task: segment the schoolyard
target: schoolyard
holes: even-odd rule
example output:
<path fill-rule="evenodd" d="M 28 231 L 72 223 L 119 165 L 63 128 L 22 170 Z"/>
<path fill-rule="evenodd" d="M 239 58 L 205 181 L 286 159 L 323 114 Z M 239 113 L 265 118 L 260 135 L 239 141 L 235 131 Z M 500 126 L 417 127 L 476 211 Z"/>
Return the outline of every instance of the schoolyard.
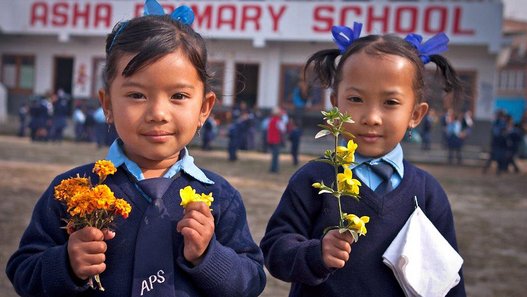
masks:
<path fill-rule="evenodd" d="M 523 172 L 519 174 L 511 173 L 499 176 L 492 173 L 484 174 L 479 166 L 449 166 L 445 164 L 417 164 L 431 173 L 441 182 L 449 196 L 454 213 L 460 252 L 465 261 L 464 268 L 465 281 L 468 295 L 480 297 L 506 297 L 525 296 L 525 281 L 527 277 L 527 176 L 527 164 L 524 159 L 520 164 Z M 34 204 L 54 176 L 74 166 L 103 158 L 107 150 L 98 150 L 94 144 L 66 142 L 60 144 L 48 143 L 32 143 L 28 139 L 9 136 L 0 136 L 0 221 L 0 265 L 4 271 L 8 258 L 17 247 L 21 235 L 28 223 Z M 270 155 L 256 152 L 240 152 L 238 162 L 227 161 L 227 154 L 224 150 L 203 151 L 198 148 L 191 148 L 191 152 L 196 158 L 198 165 L 220 173 L 241 192 L 247 209 L 249 225 L 258 244 L 263 234 L 267 221 L 276 206 L 288 179 L 295 170 L 288 155 L 281 156 L 281 173 L 275 175 L 267 173 L 270 160 Z M 267 286 L 262 296 L 273 297 L 287 296 L 288 285 L 269 276 Z M 3 272 L 0 276 L 0 295 L 7 297 L 17 296 L 6 276 Z M 301 163 L 308 162 L 314 156 L 302 155 Z"/>

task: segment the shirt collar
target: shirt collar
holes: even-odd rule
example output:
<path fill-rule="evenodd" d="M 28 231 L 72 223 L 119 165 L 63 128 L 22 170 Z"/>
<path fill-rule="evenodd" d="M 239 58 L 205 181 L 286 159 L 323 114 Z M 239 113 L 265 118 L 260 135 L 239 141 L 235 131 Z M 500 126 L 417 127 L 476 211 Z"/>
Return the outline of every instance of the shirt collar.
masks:
<path fill-rule="evenodd" d="M 386 162 L 392 165 L 401 178 L 403 177 L 404 173 L 404 169 L 403 160 L 404 156 L 402 148 L 400 144 L 397 144 L 395 148 L 391 151 L 385 155 L 379 158 L 374 159 L 370 157 L 365 157 L 357 153 L 356 152 L 355 160 L 356 164 L 353 164 L 349 167 L 352 169 L 362 164 L 367 163 L 374 164 L 380 162 L 381 160 Z"/>
<path fill-rule="evenodd" d="M 207 184 L 214 184 L 214 182 L 208 178 L 202 170 L 195 165 L 193 157 L 188 153 L 186 146 L 181 152 L 180 159 L 173 165 L 169 169 L 164 175 L 165 178 L 172 178 L 181 171 L 183 171 L 197 180 Z M 107 154 L 106 159 L 112 162 L 116 168 L 124 164 L 127 171 L 134 176 L 137 181 L 145 179 L 141 169 L 137 164 L 126 156 L 122 148 L 123 144 L 122 140 L 116 139 L 111 145 Z"/>

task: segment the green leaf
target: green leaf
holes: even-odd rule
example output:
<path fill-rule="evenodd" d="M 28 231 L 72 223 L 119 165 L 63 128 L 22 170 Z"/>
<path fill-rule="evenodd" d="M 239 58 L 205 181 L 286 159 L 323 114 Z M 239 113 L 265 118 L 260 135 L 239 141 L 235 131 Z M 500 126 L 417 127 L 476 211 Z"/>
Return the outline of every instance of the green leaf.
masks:
<path fill-rule="evenodd" d="M 354 139 L 355 137 L 354 135 L 346 131 L 342 131 L 341 133 L 351 139 Z"/>
<path fill-rule="evenodd" d="M 339 229 L 339 227 L 337 226 L 330 226 L 326 227 L 323 231 L 323 235 L 322 237 L 326 235 L 329 231 L 337 229 Z"/>
<path fill-rule="evenodd" d="M 328 135 L 332 133 L 331 132 L 327 130 L 323 130 L 319 131 L 315 136 L 315 139 L 317 139 Z"/>
<path fill-rule="evenodd" d="M 361 200 L 360 199 L 360 196 L 350 192 L 342 192 L 341 195 L 344 196 L 353 198 L 357 201 Z"/>
<path fill-rule="evenodd" d="M 317 159 L 314 161 L 317 161 L 325 163 L 332 165 L 334 165 L 334 162 L 330 161 L 332 160 L 324 159 Z"/>

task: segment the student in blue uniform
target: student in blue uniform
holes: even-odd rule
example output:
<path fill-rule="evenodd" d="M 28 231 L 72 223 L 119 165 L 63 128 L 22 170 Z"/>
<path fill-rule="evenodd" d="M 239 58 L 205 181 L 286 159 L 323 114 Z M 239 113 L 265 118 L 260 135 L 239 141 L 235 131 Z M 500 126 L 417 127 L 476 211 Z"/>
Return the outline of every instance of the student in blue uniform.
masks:
<path fill-rule="evenodd" d="M 240 193 L 219 175 L 196 166 L 186 147 L 210 114 L 216 98 L 210 87 L 207 69 L 207 54 L 204 39 L 191 28 L 192 10 L 179 8 L 171 15 L 165 15 L 160 4 L 146 10 L 150 15 L 136 18 L 117 24 L 106 43 L 105 88 L 98 93 L 108 122 L 114 124 L 120 137 L 110 147 L 107 157 L 117 168 L 117 172 L 104 181 L 118 197 L 125 199 L 133 206 L 129 218 L 116 220 L 114 231 L 105 231 L 87 227 L 68 235 L 62 228 L 66 212 L 65 207 L 53 197 L 53 189 L 61 180 L 79 175 L 97 178 L 92 172 L 93 164 L 79 167 L 57 176 L 37 203 L 30 223 L 21 240 L 20 246 L 8 262 L 7 273 L 17 292 L 24 296 L 258 296 L 266 285 L 262 253 L 250 234 Z M 180 205 L 180 190 L 190 185 L 198 193 L 212 194 L 214 201 L 210 209 L 205 203 L 192 202 L 184 210 Z M 105 291 L 89 289 L 86 279 L 99 273 Z"/>
<path fill-rule="evenodd" d="M 371 35 L 359 38 L 360 24 L 354 29 L 334 26 L 334 36 L 340 49 L 330 49 L 317 52 L 308 59 L 306 68 L 312 67 L 323 85 L 332 89 L 331 103 L 350 115 L 356 123 L 346 124 L 345 129 L 355 136 L 354 140 L 358 145 L 356 153 L 356 164 L 352 165 L 354 176 L 361 180 L 360 202 L 348 197 L 341 198 L 343 212 L 370 217 L 367 235 L 352 245 L 352 236 L 347 232 L 340 234 L 336 229 L 323 234 L 326 227 L 336 225 L 339 216 L 337 200 L 329 194 L 320 195 L 311 184 L 322 181 L 327 185 L 333 184 L 335 175 L 333 166 L 323 162 L 310 162 L 299 169 L 291 178 L 278 206 L 270 220 L 260 246 L 264 253 L 265 265 L 273 276 L 292 283 L 290 296 L 405 296 L 391 269 L 383 263 L 382 255 L 415 209 L 414 195 L 418 200 L 418 204 L 435 226 L 453 247 L 457 248 L 452 212 L 446 194 L 438 182 L 429 174 L 406 161 L 400 143 L 408 129 L 415 128 L 427 112 L 428 106 L 424 101 L 424 63 L 433 62 L 438 66 L 446 81 L 446 92 L 458 86 L 459 82 L 454 71 L 446 59 L 436 53 L 429 54 L 420 50 L 420 38 L 413 34 L 404 39 L 390 35 Z M 374 166 L 380 164 L 394 172 L 381 188 L 382 177 L 374 173 Z M 462 278 L 460 283 L 450 291 L 448 296 L 465 296 L 464 286 Z M 447 37 L 441 34 L 438 39 L 444 39 L 446 49 Z"/>

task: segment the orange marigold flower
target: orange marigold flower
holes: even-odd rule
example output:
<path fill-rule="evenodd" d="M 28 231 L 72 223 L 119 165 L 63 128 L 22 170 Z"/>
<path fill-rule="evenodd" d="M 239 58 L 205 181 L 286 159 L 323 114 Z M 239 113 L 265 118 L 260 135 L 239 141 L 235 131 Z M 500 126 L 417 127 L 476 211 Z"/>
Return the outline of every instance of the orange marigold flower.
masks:
<path fill-rule="evenodd" d="M 107 185 L 102 184 L 96 186 L 91 190 L 92 194 L 91 200 L 96 204 L 96 209 L 100 209 L 109 210 L 113 205 L 116 199 L 113 192 L 111 190 Z"/>
<path fill-rule="evenodd" d="M 106 185 L 102 183 L 107 175 L 113 174 L 117 171 L 111 161 L 104 160 L 100 160 L 95 163 L 93 170 L 99 177 L 99 182 L 93 186 L 89 178 L 81 177 L 68 178 L 64 180 L 58 185 L 54 189 L 55 198 L 65 204 L 68 213 L 70 217 L 67 221 L 66 231 L 70 234 L 76 230 L 87 226 L 92 226 L 101 229 L 108 228 L 114 219 L 115 215 L 120 215 L 126 219 L 131 211 L 131 206 L 125 200 L 116 198 L 112 190 Z"/>
<path fill-rule="evenodd" d="M 114 205 L 116 214 L 121 215 L 124 219 L 128 218 L 129 214 L 131 211 L 131 205 L 123 199 L 116 199 Z"/>
<path fill-rule="evenodd" d="M 110 175 L 114 174 L 117 170 L 112 162 L 107 160 L 98 160 L 95 164 L 93 170 L 93 172 L 97 174 L 99 177 L 100 183 L 105 180 L 108 175 Z"/>
<path fill-rule="evenodd" d="M 59 185 L 55 186 L 54 191 L 55 199 L 65 204 L 68 213 L 70 217 L 66 220 L 67 224 L 64 228 L 69 235 L 84 227 L 89 226 L 101 229 L 111 228 L 114 219 L 116 215 L 120 215 L 126 219 L 131 211 L 131 207 L 129 203 L 122 199 L 116 198 L 114 194 L 108 186 L 103 183 L 107 176 L 115 173 L 117 170 L 111 161 L 103 160 L 99 160 L 95 164 L 92 172 L 96 173 L 100 179 L 96 185 L 92 184 L 89 178 L 76 177 L 63 180 Z M 97 275 L 93 276 L 98 285 L 100 290 L 104 290 Z"/>
<path fill-rule="evenodd" d="M 74 177 L 76 178 L 71 178 L 61 181 L 61 183 L 55 187 L 54 192 L 55 198 L 60 201 L 67 201 L 79 192 L 85 191 L 89 188 L 90 184 L 88 178 Z"/>

